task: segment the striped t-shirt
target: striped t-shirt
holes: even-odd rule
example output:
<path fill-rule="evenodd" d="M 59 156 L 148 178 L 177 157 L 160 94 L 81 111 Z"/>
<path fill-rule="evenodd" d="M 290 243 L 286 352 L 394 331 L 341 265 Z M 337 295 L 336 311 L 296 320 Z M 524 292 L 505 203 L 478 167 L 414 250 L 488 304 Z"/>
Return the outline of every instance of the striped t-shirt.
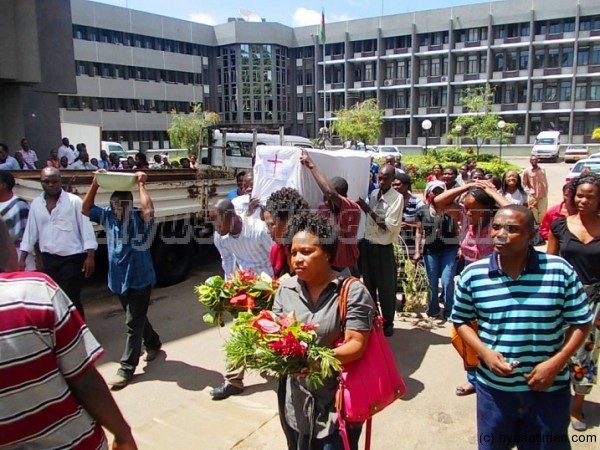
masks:
<path fill-rule="evenodd" d="M 0 447 L 42 449 L 101 449 L 107 447 L 106 437 L 102 429 L 83 408 L 72 394 L 67 382 L 83 374 L 102 355 L 103 350 L 75 311 L 74 306 L 59 287 L 46 275 L 33 272 L 0 274 L 0 378 Z"/>
<path fill-rule="evenodd" d="M 547 360 L 558 352 L 564 344 L 566 333 L 565 325 L 586 325 L 593 319 L 582 285 L 571 266 L 560 257 L 549 255 L 531 249 L 525 269 L 516 281 L 499 270 L 496 254 L 471 264 L 462 273 L 457 284 L 452 319 L 457 326 L 477 319 L 479 327 L 479 337 L 486 346 L 502 354 L 507 362 L 519 361 L 518 365 L 509 376 L 497 376 L 482 363 L 478 364 L 477 381 L 498 390 L 516 392 L 530 390 L 524 375 L 530 372 L 538 364 Z M 568 386 L 569 378 L 566 365 L 558 375 L 548 391 L 554 391 Z"/>

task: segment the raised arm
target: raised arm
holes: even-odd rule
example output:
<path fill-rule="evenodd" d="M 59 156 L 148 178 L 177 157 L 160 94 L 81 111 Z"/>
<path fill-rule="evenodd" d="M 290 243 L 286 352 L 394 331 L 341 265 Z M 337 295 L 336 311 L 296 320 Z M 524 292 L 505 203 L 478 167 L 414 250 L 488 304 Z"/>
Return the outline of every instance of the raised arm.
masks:
<path fill-rule="evenodd" d="M 154 218 L 154 210 L 153 203 L 149 194 L 146 188 L 145 183 L 147 179 L 147 175 L 143 172 L 140 171 L 135 173 L 137 177 L 137 181 L 139 188 L 140 201 L 142 213 L 142 219 L 146 222 L 151 222 Z"/>
<path fill-rule="evenodd" d="M 95 199 L 99 186 L 96 178 L 94 175 L 92 183 L 83 200 L 82 207 L 82 214 L 89 217 L 90 211 L 92 207 L 95 203 Z"/>
<path fill-rule="evenodd" d="M 456 201 L 456 199 L 473 187 L 473 184 L 465 184 L 465 185 L 447 190 L 436 196 L 433 201 L 434 206 L 438 211 L 447 213 L 450 216 L 457 220 L 460 220 L 460 208 Z"/>
<path fill-rule="evenodd" d="M 339 195 L 331 183 L 318 168 L 314 162 L 310 157 L 306 149 L 302 149 L 302 154 L 299 161 L 311 172 L 317 184 L 324 195 L 338 208 L 341 206 L 341 200 Z"/>

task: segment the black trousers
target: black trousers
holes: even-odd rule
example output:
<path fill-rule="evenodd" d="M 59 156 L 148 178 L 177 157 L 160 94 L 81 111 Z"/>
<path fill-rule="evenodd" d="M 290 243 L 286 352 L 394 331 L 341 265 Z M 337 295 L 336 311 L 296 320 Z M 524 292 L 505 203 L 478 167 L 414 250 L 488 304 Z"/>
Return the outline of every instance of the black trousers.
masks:
<path fill-rule="evenodd" d="M 364 283 L 372 297 L 379 305 L 385 324 L 393 324 L 395 315 L 396 297 L 397 273 L 395 258 L 394 257 L 393 244 L 385 245 L 374 244 L 364 239 L 361 243 L 361 261 L 362 265 L 361 269 Z"/>
<path fill-rule="evenodd" d="M 87 254 L 85 253 L 66 256 L 61 256 L 42 252 L 41 255 L 45 273 L 55 281 L 70 299 L 81 316 L 84 320 L 84 310 L 81 301 L 81 293 L 84 277 L 82 270 Z"/>
<path fill-rule="evenodd" d="M 123 308 L 126 313 L 126 321 L 127 333 L 125 349 L 120 361 L 121 368 L 118 371 L 132 376 L 138 364 L 142 349 L 142 342 L 147 349 L 157 349 L 162 345 L 159 336 L 153 328 L 147 318 L 147 313 L 150 301 L 152 287 L 149 286 L 143 289 L 130 289 L 124 294 L 118 296 Z"/>

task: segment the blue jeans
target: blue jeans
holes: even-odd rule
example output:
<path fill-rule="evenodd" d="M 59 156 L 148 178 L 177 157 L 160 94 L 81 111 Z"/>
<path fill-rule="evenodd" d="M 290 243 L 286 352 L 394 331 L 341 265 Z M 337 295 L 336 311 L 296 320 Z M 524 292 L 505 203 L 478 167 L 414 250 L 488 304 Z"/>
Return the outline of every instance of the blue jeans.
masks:
<path fill-rule="evenodd" d="M 516 392 L 509 392 L 501 391 L 479 383 L 477 391 L 477 416 L 478 450 L 507 450 L 516 446 L 520 450 L 566 450 L 571 448 L 568 433 L 570 398 L 570 393 L 568 387 L 552 392 L 538 392 L 534 391 Z"/>
<path fill-rule="evenodd" d="M 454 295 L 454 278 L 456 267 L 456 258 L 459 247 L 452 247 L 451 249 L 441 253 L 431 253 L 426 250 L 424 254 L 424 262 L 430 286 L 430 299 L 427 314 L 434 316 L 439 314 L 440 310 L 438 300 L 438 280 L 441 278 L 443 292 L 444 314 L 444 318 L 449 318 L 452 310 Z"/>

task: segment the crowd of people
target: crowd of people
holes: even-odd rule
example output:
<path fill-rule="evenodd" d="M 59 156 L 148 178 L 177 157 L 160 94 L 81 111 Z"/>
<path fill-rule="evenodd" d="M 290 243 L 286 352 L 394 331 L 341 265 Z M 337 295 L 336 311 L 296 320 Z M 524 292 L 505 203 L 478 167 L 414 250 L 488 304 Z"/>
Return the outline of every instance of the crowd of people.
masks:
<path fill-rule="evenodd" d="M 116 153 L 108 153 L 105 149 L 100 150 L 99 158 L 90 157 L 86 143 L 80 143 L 74 147 L 66 136 L 59 147 L 51 149 L 45 162 L 39 159 L 35 150 L 31 149 L 26 138 L 21 139 L 21 148 L 11 156 L 7 145 L 0 142 L 0 170 L 37 170 L 45 167 L 53 167 L 60 170 L 95 170 L 102 169 L 110 171 L 130 170 L 167 169 L 175 168 L 192 169 L 197 168 L 197 156 L 183 157 L 174 163 L 170 161 L 168 152 L 164 152 L 154 155 L 150 163 L 146 154 L 138 151 L 134 156 L 122 157 Z"/>
<path fill-rule="evenodd" d="M 214 241 L 227 280 L 238 268 L 285 278 L 276 294 L 274 312 L 285 314 L 293 312 L 299 320 L 317 322 L 318 344 L 331 347 L 342 364 L 361 358 L 376 314 L 383 316 L 385 335 L 392 338 L 398 302 L 395 244 L 405 241 L 411 260 L 425 265 L 430 291 L 427 315 L 441 325 L 450 323 L 481 360 L 476 371 L 468 372 L 466 383 L 456 388 L 456 396 L 477 393 L 478 433 L 501 434 L 524 429 L 529 433 L 567 434 L 568 425 L 581 432 L 587 428 L 583 411 L 584 399 L 596 382 L 599 345 L 597 327 L 600 310 L 600 273 L 593 262 L 600 251 L 600 176 L 587 173 L 564 187 L 564 202 L 547 211 L 548 179 L 534 156 L 521 174 L 511 170 L 499 177 L 477 168 L 473 159 L 458 167 L 435 164 L 421 198 L 412 192 L 411 179 L 402 163 L 391 156 L 382 166 L 373 166 L 368 198 L 348 199 L 348 179 L 326 177 L 304 149 L 299 160 L 323 193 L 323 204 L 314 211 L 298 191 L 286 187 L 272 193 L 264 204 L 252 197 L 252 173 L 238 173 L 236 189 L 213 206 Z M 100 386 L 103 410 L 94 409 L 72 380 L 87 372 L 95 380 L 93 363 L 102 351 L 85 326 L 83 306 L 79 299 L 82 279 L 92 274 L 95 243 L 91 221 L 102 225 L 107 235 L 109 267 L 108 286 L 119 298 L 126 313 L 126 345 L 116 377 L 108 382 L 112 389 L 123 389 L 131 382 L 145 346 L 145 361 L 153 361 L 162 348 L 160 337 L 148 321 L 147 314 L 155 276 L 147 242 L 154 222 L 152 201 L 145 186 L 146 173 L 137 171 L 140 207 L 134 207 L 132 192 L 113 192 L 109 206 L 101 208 L 94 204 L 98 186 L 95 179 L 84 200 L 61 189 L 59 168 L 50 165 L 41 172 L 42 195 L 29 206 L 13 196 L 14 176 L 0 169 L 0 230 L 12 246 L 0 246 L 0 286 L 10 287 L 0 303 L 0 315 L 15 318 L 14 308 L 28 308 L 27 297 L 36 293 L 33 283 L 68 295 L 35 298 L 51 312 L 55 325 L 48 327 L 47 316 L 28 315 L 29 327 L 59 334 L 61 320 L 80 332 L 73 345 L 86 347 L 79 355 L 84 363 L 75 370 L 58 359 L 56 363 L 74 397 L 93 419 L 114 433 L 122 448 L 134 448 L 128 427 Z M 322 388 L 311 388 L 302 376 L 280 378 L 277 391 L 281 424 L 289 448 L 342 448 L 335 408 L 336 379 L 326 380 Z M 223 383 L 210 392 L 216 401 L 244 392 L 244 370 L 228 370 Z M 362 277 L 362 283 L 353 283 L 349 293 L 345 323 L 341 325 L 337 305 L 340 284 L 350 276 Z M 1 376 L 12 362 L 0 354 L 0 399 L 6 391 L 17 399 L 26 380 L 13 382 Z M 0 406 L 0 444 L 47 438 L 34 430 L 27 436 L 5 434 L 2 419 L 9 405 Z M 39 263 L 48 277 L 28 275 L 35 248 Z M 537 232 L 549 241 L 546 254 L 531 246 Z M 361 426 L 347 430 L 353 448 L 357 448 Z M 135 165 L 150 167 L 142 157 Z M 25 409 L 11 413 L 28 417 Z M 87 164 L 86 157 L 70 163 Z M 107 411 L 113 412 L 112 422 L 106 418 Z M 483 442 L 479 448 L 496 448 Z M 20 253 L 12 256 L 13 244 Z"/>

